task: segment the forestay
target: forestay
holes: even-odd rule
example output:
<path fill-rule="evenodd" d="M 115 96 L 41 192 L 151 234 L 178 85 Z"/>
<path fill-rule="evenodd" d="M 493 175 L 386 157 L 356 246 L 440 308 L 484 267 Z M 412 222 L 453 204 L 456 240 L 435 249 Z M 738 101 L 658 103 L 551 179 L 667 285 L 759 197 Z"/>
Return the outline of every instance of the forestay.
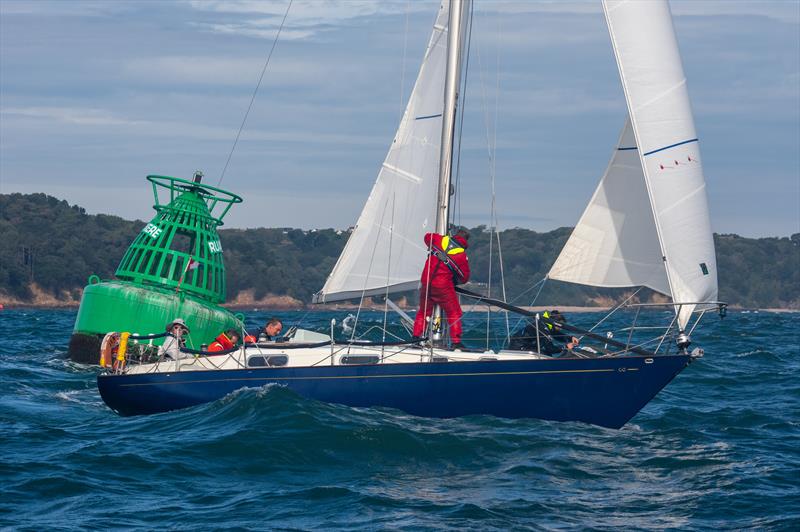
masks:
<path fill-rule="evenodd" d="M 314 302 L 326 302 L 413 289 L 418 287 L 420 269 L 428 253 L 422 239 L 425 233 L 434 230 L 435 223 L 445 74 L 446 68 L 448 9 L 446 0 L 440 7 L 431 37 L 413 90 L 396 135 L 365 206 L 345 247 L 323 288 L 314 298 Z"/>
<path fill-rule="evenodd" d="M 617 189 L 611 184 L 623 180 L 623 171 L 612 164 L 582 219 L 577 236 L 568 242 L 563 259 L 559 257 L 552 277 L 599 286 L 614 286 L 627 276 L 631 285 L 645 285 L 672 296 L 673 301 L 680 303 L 710 302 L 717 299 L 717 268 L 698 143 L 682 65 L 667 1 L 638 2 L 614 0 L 604 0 L 603 5 L 627 103 L 635 144 L 620 147 L 635 147 L 640 166 L 638 170 L 630 169 L 630 179 L 637 171 L 643 179 L 648 202 L 639 187 Z M 652 264 L 652 246 L 641 244 L 628 246 L 629 241 L 638 240 L 653 229 L 657 235 L 665 279 L 647 278 L 647 270 Z M 593 229 L 614 230 L 616 235 L 610 241 L 596 244 L 595 259 L 584 249 Z M 621 233 L 619 219 L 627 217 L 642 223 L 641 234 Z M 696 305 L 676 306 L 679 326 L 683 329 Z M 640 210 L 645 204 L 653 211 L 650 221 Z M 605 205 L 602 201 L 623 207 L 622 215 Z M 608 202 L 607 197 L 611 193 L 621 194 L 619 201 Z M 613 264 L 619 259 L 625 262 L 624 266 Z"/>

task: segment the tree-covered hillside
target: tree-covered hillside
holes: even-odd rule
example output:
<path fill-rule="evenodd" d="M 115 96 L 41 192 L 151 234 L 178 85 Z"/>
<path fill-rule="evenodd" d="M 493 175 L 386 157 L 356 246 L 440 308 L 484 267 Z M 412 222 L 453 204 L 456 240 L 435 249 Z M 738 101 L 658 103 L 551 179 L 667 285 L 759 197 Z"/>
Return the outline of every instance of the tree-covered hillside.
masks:
<path fill-rule="evenodd" d="M 78 296 L 90 273 L 111 279 L 125 250 L 144 223 L 107 215 L 88 215 L 82 208 L 43 194 L 0 194 L 0 293 L 22 301 L 31 300 L 33 284 L 57 297 Z M 331 229 L 308 231 L 281 228 L 221 229 L 220 234 L 225 252 L 229 300 L 241 291 L 253 290 L 256 300 L 268 294 L 287 295 L 305 302 L 322 286 L 350 233 Z M 739 306 L 800 308 L 800 233 L 788 238 L 745 238 L 734 235 L 715 235 L 720 276 L 720 299 Z M 521 304 L 530 303 L 536 292 L 533 285 L 543 277 L 570 233 L 569 227 L 543 233 L 518 228 L 501 231 L 500 238 L 507 297 Z M 620 297 L 621 291 L 595 289 L 548 281 L 538 302 L 583 305 Z M 489 283 L 490 232 L 483 227 L 472 229 L 470 256 L 474 283 Z M 492 244 L 492 292 L 499 297 L 501 273 L 496 235 Z"/>

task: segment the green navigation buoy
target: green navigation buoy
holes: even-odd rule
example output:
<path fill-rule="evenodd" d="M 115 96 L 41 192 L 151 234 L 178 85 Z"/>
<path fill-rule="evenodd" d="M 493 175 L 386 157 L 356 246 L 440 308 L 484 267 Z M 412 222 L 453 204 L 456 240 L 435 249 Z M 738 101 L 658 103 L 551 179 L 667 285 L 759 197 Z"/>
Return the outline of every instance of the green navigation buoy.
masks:
<path fill-rule="evenodd" d="M 193 181 L 172 177 L 151 175 L 146 178 L 152 183 L 156 214 L 135 238 L 123 257 L 116 271 L 114 280 L 101 280 L 93 274 L 84 290 L 68 351 L 71 360 L 85 363 L 99 363 L 100 341 L 107 332 L 129 332 L 142 335 L 164 332 L 165 326 L 175 318 L 183 318 L 191 330 L 188 346 L 198 349 L 202 343 L 209 343 L 223 330 L 242 327 L 241 320 L 219 305 L 226 299 L 226 278 L 221 244 L 217 229 L 232 206 L 243 201 L 241 197 L 221 189 L 201 184 L 202 172 L 196 172 Z M 168 202 L 162 203 L 161 195 L 168 195 Z"/>

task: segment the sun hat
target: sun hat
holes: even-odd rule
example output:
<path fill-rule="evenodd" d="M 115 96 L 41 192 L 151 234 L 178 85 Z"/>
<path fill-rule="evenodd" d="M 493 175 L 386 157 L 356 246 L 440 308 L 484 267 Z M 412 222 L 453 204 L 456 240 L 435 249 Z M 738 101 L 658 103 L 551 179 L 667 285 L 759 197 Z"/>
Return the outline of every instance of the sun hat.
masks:
<path fill-rule="evenodd" d="M 170 331 L 175 325 L 178 325 L 182 327 L 187 333 L 191 331 L 190 330 L 183 319 L 179 318 L 176 318 L 166 326 L 166 331 Z"/>

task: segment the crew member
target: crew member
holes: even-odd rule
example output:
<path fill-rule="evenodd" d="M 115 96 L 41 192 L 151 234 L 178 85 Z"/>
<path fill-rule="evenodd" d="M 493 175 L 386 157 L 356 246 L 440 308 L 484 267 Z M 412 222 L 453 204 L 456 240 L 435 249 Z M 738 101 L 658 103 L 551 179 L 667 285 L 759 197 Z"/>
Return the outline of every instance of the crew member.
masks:
<path fill-rule="evenodd" d="M 272 316 L 266 323 L 263 329 L 259 335 L 258 340 L 263 342 L 270 341 L 276 341 L 281 333 L 283 328 L 282 321 L 278 318 Z"/>
<path fill-rule="evenodd" d="M 566 317 L 557 310 L 551 310 L 543 313 L 539 321 L 538 344 L 536 326 L 534 321 L 529 321 L 523 330 L 513 336 L 508 349 L 524 351 L 537 351 L 541 354 L 548 355 L 554 355 L 569 351 L 579 345 L 579 339 L 563 331 L 561 326 L 566 323 Z"/>
<path fill-rule="evenodd" d="M 414 337 L 422 337 L 425 330 L 426 322 L 430 319 L 435 305 L 439 305 L 444 312 L 447 320 L 453 349 L 465 348 L 461 342 L 462 330 L 461 318 L 463 313 L 455 289 L 456 285 L 465 283 L 469 280 L 470 272 L 466 250 L 468 246 L 469 233 L 461 228 L 453 237 L 434 233 L 427 233 L 424 237 L 424 241 L 429 250 L 429 255 L 425 263 L 421 277 L 420 306 L 416 316 L 413 332 Z"/>
<path fill-rule="evenodd" d="M 179 350 L 186 345 L 186 340 L 183 335 L 188 335 L 190 331 L 184 320 L 180 318 L 176 318 L 166 326 L 166 330 L 167 334 L 163 343 L 158 350 L 158 355 L 169 359 L 176 360 L 190 356 L 183 353 Z"/>
<path fill-rule="evenodd" d="M 208 346 L 208 352 L 215 352 L 226 351 L 234 348 L 239 341 L 240 337 L 238 332 L 234 329 L 230 329 L 217 336 L 214 342 Z"/>

